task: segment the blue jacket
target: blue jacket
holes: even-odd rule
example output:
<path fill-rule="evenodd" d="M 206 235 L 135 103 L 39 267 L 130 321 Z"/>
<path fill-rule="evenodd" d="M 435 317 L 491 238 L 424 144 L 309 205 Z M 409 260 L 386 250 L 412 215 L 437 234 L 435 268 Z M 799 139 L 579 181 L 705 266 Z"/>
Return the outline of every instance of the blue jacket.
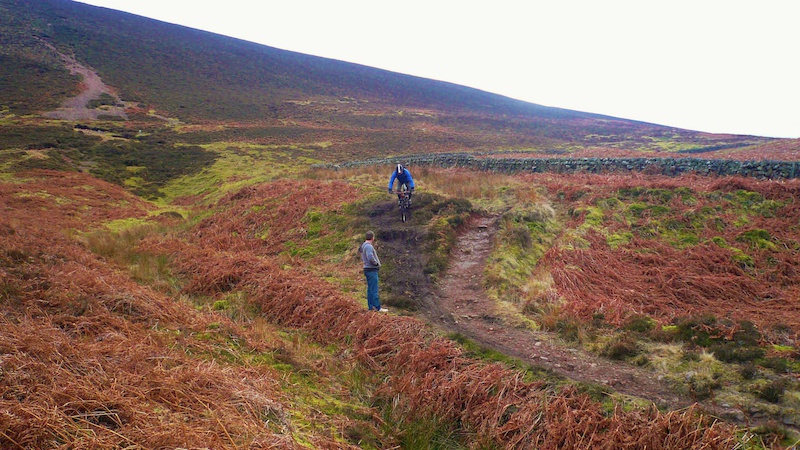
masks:
<path fill-rule="evenodd" d="M 403 173 L 399 174 L 395 171 L 393 171 L 390 179 L 388 185 L 388 189 L 392 191 L 395 179 L 397 179 L 398 183 L 398 189 L 401 184 L 407 184 L 410 190 L 415 188 L 414 182 L 410 172 L 406 169 L 403 169 Z"/>

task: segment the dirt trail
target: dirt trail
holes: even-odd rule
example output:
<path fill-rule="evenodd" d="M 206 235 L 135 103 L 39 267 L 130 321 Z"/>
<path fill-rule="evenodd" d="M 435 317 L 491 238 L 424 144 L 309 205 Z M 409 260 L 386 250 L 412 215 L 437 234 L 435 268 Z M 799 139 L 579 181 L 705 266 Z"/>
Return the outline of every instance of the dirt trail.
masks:
<path fill-rule="evenodd" d="M 438 284 L 439 292 L 431 300 L 427 313 L 432 322 L 450 331 L 457 332 L 485 346 L 495 349 L 533 365 L 546 368 L 562 376 L 578 381 L 604 385 L 615 391 L 649 400 L 660 406 L 678 408 L 692 404 L 694 400 L 675 394 L 655 373 L 636 367 L 602 358 L 555 343 L 552 333 L 538 332 L 506 326 L 495 312 L 494 302 L 487 297 L 482 286 L 483 269 L 492 246 L 492 237 L 496 224 L 495 217 L 476 217 L 471 220 L 466 230 L 460 237 L 446 273 Z"/>
<path fill-rule="evenodd" d="M 45 117 L 72 121 L 79 120 L 95 120 L 101 116 L 114 116 L 127 119 L 124 106 L 104 106 L 100 108 L 91 108 L 87 106 L 90 101 L 100 99 L 102 94 L 108 94 L 119 100 L 117 96 L 109 86 L 105 84 L 95 71 L 83 65 L 70 56 L 58 52 L 71 74 L 79 74 L 82 78 L 81 86 L 82 90 L 77 96 L 67 99 L 57 110 L 44 113 Z M 50 46 L 54 51 L 56 49 Z"/>

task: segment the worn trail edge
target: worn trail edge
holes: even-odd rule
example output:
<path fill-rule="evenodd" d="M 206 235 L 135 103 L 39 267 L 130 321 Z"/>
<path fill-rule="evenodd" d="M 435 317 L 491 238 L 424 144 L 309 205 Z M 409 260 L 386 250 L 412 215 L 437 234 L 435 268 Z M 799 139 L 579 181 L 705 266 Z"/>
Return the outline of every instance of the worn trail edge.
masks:
<path fill-rule="evenodd" d="M 506 326 L 495 312 L 494 302 L 487 297 L 482 285 L 483 271 L 492 246 L 492 239 L 496 225 L 496 217 L 473 217 L 460 237 L 451 258 L 449 268 L 439 282 L 438 291 L 432 296 L 428 310 L 429 320 L 448 331 L 457 332 L 487 347 L 495 349 L 532 365 L 545 368 L 561 376 L 577 381 L 602 385 L 617 392 L 649 400 L 661 407 L 675 409 L 687 406 L 695 402 L 670 390 L 666 382 L 660 379 L 658 374 L 645 369 L 606 359 L 555 343 L 553 333 L 539 332 Z M 708 405 L 702 405 L 710 410 L 716 409 Z"/>

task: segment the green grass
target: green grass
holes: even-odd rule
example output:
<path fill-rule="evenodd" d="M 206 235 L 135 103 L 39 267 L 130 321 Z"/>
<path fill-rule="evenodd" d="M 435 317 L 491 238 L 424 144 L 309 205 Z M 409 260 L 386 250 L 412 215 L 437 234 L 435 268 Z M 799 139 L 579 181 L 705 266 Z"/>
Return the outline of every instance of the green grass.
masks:
<path fill-rule="evenodd" d="M 92 251 L 128 271 L 133 279 L 142 284 L 148 285 L 168 295 L 176 295 L 180 290 L 181 281 L 174 273 L 168 257 L 164 255 L 137 250 L 138 244 L 145 238 L 163 233 L 163 229 L 158 226 L 136 220 L 132 221 L 117 221 L 111 224 L 111 229 L 92 232 L 79 237 Z"/>
<path fill-rule="evenodd" d="M 348 251 L 353 245 L 349 237 L 353 235 L 355 231 L 354 223 L 358 222 L 356 218 L 337 212 L 329 212 L 309 211 L 301 221 L 306 229 L 306 238 L 299 242 L 287 242 L 286 251 L 290 256 L 308 260 L 323 260 L 333 263 L 345 263 L 344 258 L 348 255 Z"/>
<path fill-rule="evenodd" d="M 535 311 L 545 300 L 551 287 L 552 280 L 535 273 L 539 260 L 554 242 L 556 234 L 561 229 L 554 212 L 548 203 L 543 202 L 538 204 L 526 205 L 509 205 L 510 209 L 501 217 L 493 248 L 484 271 L 484 284 L 490 297 L 496 300 L 499 304 L 508 306 L 501 308 L 517 318 L 512 321 L 525 323 L 529 322 L 522 313 L 526 310 Z"/>
<path fill-rule="evenodd" d="M 12 124 L 0 127 L 0 162 L 7 172 L 16 172 L 33 169 L 47 169 L 67 171 L 87 171 L 98 178 L 126 187 L 135 194 L 150 199 L 157 199 L 160 195 L 160 189 L 174 180 L 200 172 L 204 168 L 212 165 L 217 158 L 217 153 L 194 146 L 177 145 L 157 137 L 129 138 L 124 136 L 135 136 L 132 131 L 119 126 L 102 124 L 92 127 L 92 131 L 96 130 L 111 134 L 115 139 L 105 139 L 100 136 L 83 133 L 80 128 L 54 122 L 49 125 Z"/>
<path fill-rule="evenodd" d="M 78 85 L 79 77 L 71 75 L 67 69 L 21 56 L 0 54 L 0 87 L 0 109 L 4 110 L 3 116 L 11 115 L 21 116 L 42 111 L 53 110 L 60 106 L 64 100 L 79 93 Z"/>
<path fill-rule="evenodd" d="M 171 180 L 160 188 L 161 204 L 169 204 L 180 198 L 202 198 L 208 202 L 216 201 L 227 193 L 236 191 L 246 186 L 286 177 L 295 177 L 301 175 L 313 164 L 320 161 L 314 159 L 312 154 L 301 148 L 291 148 L 284 146 L 263 145 L 232 142 L 215 142 L 202 145 L 203 151 L 215 155 L 213 163 L 205 165 L 202 169 Z"/>

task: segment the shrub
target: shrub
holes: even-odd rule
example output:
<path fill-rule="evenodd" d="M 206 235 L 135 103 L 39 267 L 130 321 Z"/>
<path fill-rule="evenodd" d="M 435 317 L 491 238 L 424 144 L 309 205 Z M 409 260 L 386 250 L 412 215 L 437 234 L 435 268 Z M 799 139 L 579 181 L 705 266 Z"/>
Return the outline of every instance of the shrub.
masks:
<path fill-rule="evenodd" d="M 528 228 L 524 226 L 515 226 L 508 232 L 508 238 L 511 244 L 519 247 L 523 249 L 529 249 L 532 245 L 532 241 L 531 234 Z"/>
<path fill-rule="evenodd" d="M 691 395 L 697 400 L 702 400 L 710 398 L 713 394 L 713 391 L 721 386 L 721 382 L 718 378 L 718 374 L 714 373 L 690 372 L 686 376 L 689 390 Z"/>
<path fill-rule="evenodd" d="M 765 354 L 765 350 L 752 346 L 740 346 L 733 342 L 726 342 L 709 346 L 709 351 L 713 353 L 718 360 L 725 362 L 744 362 L 753 361 L 763 357 Z"/>
<path fill-rule="evenodd" d="M 702 347 L 707 347 L 712 344 L 713 339 L 707 330 L 717 324 L 717 319 L 711 315 L 706 315 L 701 317 L 687 318 L 681 320 L 676 324 L 677 328 L 677 334 L 680 340 Z"/>
<path fill-rule="evenodd" d="M 629 318 L 624 325 L 623 328 L 630 331 L 641 333 L 648 333 L 654 329 L 657 323 L 651 318 L 643 315 L 634 315 Z"/>
<path fill-rule="evenodd" d="M 772 381 L 765 386 L 757 390 L 756 395 L 760 398 L 772 403 L 779 403 L 783 396 L 787 387 L 787 381 L 782 379 Z"/>
<path fill-rule="evenodd" d="M 106 93 L 102 93 L 99 99 L 90 100 L 85 107 L 93 109 L 98 108 L 102 106 L 122 106 L 118 101 L 116 97 Z"/>
<path fill-rule="evenodd" d="M 560 336 L 567 341 L 572 342 L 583 342 L 583 332 L 581 324 L 577 319 L 569 317 L 563 317 L 557 321 L 555 327 Z"/>
<path fill-rule="evenodd" d="M 615 360 L 621 360 L 638 355 L 642 349 L 635 336 L 628 332 L 624 332 L 616 336 L 604 345 L 601 351 L 602 355 Z"/>
<path fill-rule="evenodd" d="M 769 368 L 773 370 L 777 373 L 787 373 L 789 365 L 787 360 L 785 358 L 777 357 L 769 357 L 758 362 L 762 367 Z"/>
<path fill-rule="evenodd" d="M 770 421 L 762 425 L 754 428 L 752 432 L 761 437 L 761 440 L 763 444 L 762 448 L 776 448 L 780 442 L 787 438 L 787 431 L 775 421 Z"/>
<path fill-rule="evenodd" d="M 741 345 L 748 346 L 756 346 L 760 343 L 762 336 L 753 323 L 749 321 L 743 321 L 739 323 L 740 327 L 733 335 L 733 340 Z"/>
<path fill-rule="evenodd" d="M 751 380 L 755 379 L 758 374 L 758 370 L 755 364 L 749 362 L 742 365 L 739 372 L 743 379 L 747 380 Z"/>

